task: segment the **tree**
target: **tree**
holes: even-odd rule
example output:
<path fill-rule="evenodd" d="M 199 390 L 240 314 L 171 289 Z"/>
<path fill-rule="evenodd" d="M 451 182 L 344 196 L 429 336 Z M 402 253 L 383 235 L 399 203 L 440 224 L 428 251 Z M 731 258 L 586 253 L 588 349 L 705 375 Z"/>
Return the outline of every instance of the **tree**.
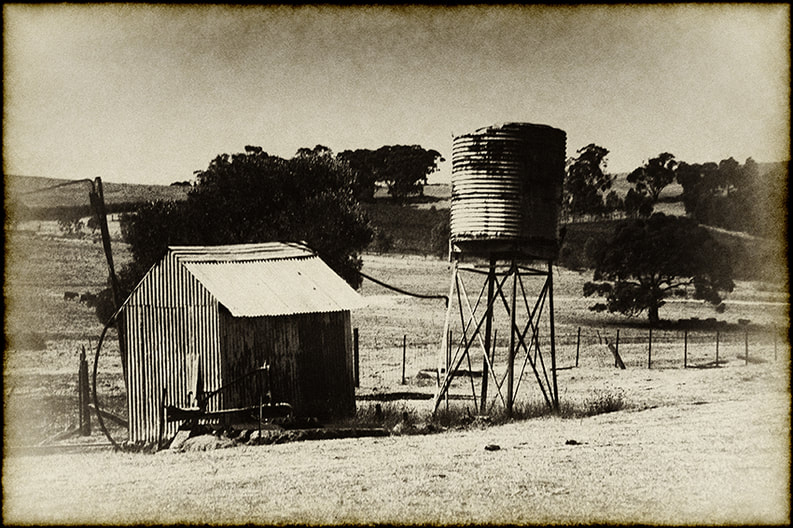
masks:
<path fill-rule="evenodd" d="M 244 153 L 219 155 L 209 165 L 207 169 L 196 173 L 196 184 L 189 192 L 186 200 L 179 202 L 154 202 L 141 205 L 133 212 L 121 216 L 122 235 L 129 244 L 132 255 L 132 262 L 120 271 L 120 280 L 127 294 L 152 265 L 161 259 L 169 245 L 211 245 L 281 241 L 305 241 L 329 266 L 354 287 L 359 287 L 361 262 L 359 254 L 372 239 L 373 230 L 352 193 L 350 184 L 353 177 L 348 167 L 327 155 L 298 155 L 291 159 L 270 156 L 259 147 L 246 146 Z"/>
<path fill-rule="evenodd" d="M 604 172 L 606 164 L 605 158 L 609 151 L 592 143 L 577 151 L 578 157 L 569 159 L 564 184 L 564 206 L 568 213 L 575 215 L 589 214 L 594 215 L 601 215 L 609 211 L 608 206 L 615 206 L 620 203 L 615 200 L 616 196 L 610 198 L 607 205 L 603 195 L 610 190 L 615 177 Z"/>
<path fill-rule="evenodd" d="M 710 233 L 691 219 L 655 213 L 650 218 L 627 220 L 619 227 L 611 240 L 601 247 L 596 257 L 596 266 L 592 281 L 584 285 L 584 296 L 595 294 L 606 297 L 606 303 L 597 303 L 590 310 L 616 312 L 633 317 L 647 310 L 651 324 L 659 322 L 659 309 L 670 295 L 686 296 L 693 287 L 693 298 L 704 300 L 718 307 L 722 301 L 720 292 L 730 292 L 734 288 L 731 266 L 724 249 L 711 237 Z"/>
<path fill-rule="evenodd" d="M 633 188 L 631 188 L 626 195 L 623 204 L 624 210 L 629 217 L 640 217 L 647 218 L 652 214 L 654 205 L 651 198 L 647 195 L 640 192 Z"/>
<path fill-rule="evenodd" d="M 353 180 L 352 185 L 353 191 L 358 200 L 368 202 L 373 201 L 377 182 L 379 161 L 376 152 L 368 149 L 359 149 L 357 150 L 347 150 L 342 152 L 337 155 L 338 160 L 347 164 L 353 173 Z"/>
<path fill-rule="evenodd" d="M 677 163 L 673 154 L 665 152 L 656 157 L 651 159 L 643 166 L 636 169 L 628 175 L 627 181 L 632 184 L 637 193 L 648 196 L 653 204 L 657 203 L 659 199 L 661 191 L 675 180 L 675 168 Z"/>
<path fill-rule="evenodd" d="M 720 185 L 719 171 L 717 163 L 691 164 L 680 162 L 676 169 L 676 179 L 683 189 L 682 198 L 686 213 L 692 215 L 702 223 L 708 223 L 697 210 L 704 202 L 708 202 L 713 196 L 721 193 L 719 189 Z"/>
<path fill-rule="evenodd" d="M 320 157 L 325 156 L 332 156 L 332 150 L 326 146 L 318 144 L 312 149 L 305 147 L 299 148 L 296 153 L 295 157 L 318 156 Z"/>
<path fill-rule="evenodd" d="M 679 163 L 676 172 L 676 178 L 683 188 L 682 198 L 687 212 L 701 223 L 763 236 L 773 236 L 774 229 L 779 224 L 778 211 L 785 191 L 779 188 L 780 182 L 784 183 L 788 177 L 783 172 L 776 174 L 770 172 L 761 176 L 759 166 L 751 157 L 742 165 L 731 157 L 718 163 L 693 164 Z"/>
<path fill-rule="evenodd" d="M 427 182 L 427 177 L 438 169 L 437 163 L 444 160 L 436 150 L 426 150 L 418 145 L 405 146 L 399 145 L 382 147 L 377 151 L 381 157 L 382 163 L 379 169 L 378 180 L 383 182 L 387 185 L 389 194 L 395 199 L 402 200 L 410 195 L 423 194 L 423 187 Z"/>
<path fill-rule="evenodd" d="M 405 146 L 401 145 L 379 147 L 376 151 L 361 149 L 354 151 L 344 151 L 336 157 L 347 162 L 356 175 L 356 189 L 361 196 L 369 200 L 373 198 L 375 183 L 380 182 L 386 185 L 391 196 L 399 200 L 403 200 L 409 196 L 423 193 L 423 187 L 427 181 L 427 177 L 438 169 L 437 163 L 445 160 L 436 150 L 427 150 L 418 145 Z"/>
<path fill-rule="evenodd" d="M 625 206 L 624 203 L 624 199 L 620 198 L 616 191 L 611 190 L 605 198 L 605 207 L 608 212 L 612 212 L 620 210 L 624 210 Z"/>

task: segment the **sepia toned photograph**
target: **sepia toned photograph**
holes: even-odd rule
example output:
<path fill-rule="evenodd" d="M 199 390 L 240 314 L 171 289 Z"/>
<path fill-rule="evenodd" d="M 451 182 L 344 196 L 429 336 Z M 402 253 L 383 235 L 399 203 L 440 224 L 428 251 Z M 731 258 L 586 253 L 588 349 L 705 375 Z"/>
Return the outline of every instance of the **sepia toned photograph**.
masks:
<path fill-rule="evenodd" d="M 3 9 L 4 308 L 2 518 L 4 526 L 122 525 L 656 525 L 790 525 L 791 438 L 788 180 L 790 161 L 790 5 L 782 3 L 493 5 L 5 3 Z"/>

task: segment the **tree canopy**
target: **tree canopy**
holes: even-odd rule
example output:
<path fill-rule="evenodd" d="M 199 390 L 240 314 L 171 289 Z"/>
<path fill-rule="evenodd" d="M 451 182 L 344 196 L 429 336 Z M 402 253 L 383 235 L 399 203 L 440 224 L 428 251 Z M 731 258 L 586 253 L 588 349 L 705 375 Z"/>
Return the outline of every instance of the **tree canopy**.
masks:
<path fill-rule="evenodd" d="M 691 219 L 655 213 L 648 218 L 630 219 L 622 223 L 611 240 L 600 248 L 595 257 L 596 265 L 592 282 L 587 282 L 584 287 L 584 296 L 598 295 L 605 297 L 606 302 L 593 305 L 591 310 L 615 312 L 634 317 L 646 310 L 651 323 L 659 322 L 659 309 L 670 295 L 685 296 L 692 292 L 694 298 L 704 300 L 714 305 L 721 305 L 721 292 L 730 292 L 734 288 L 731 265 L 725 251 L 712 237 L 709 232 Z"/>
<path fill-rule="evenodd" d="M 379 173 L 378 168 L 381 162 L 380 158 L 375 151 L 364 149 L 357 150 L 346 150 L 336 155 L 337 159 L 348 164 L 353 173 L 353 180 L 352 184 L 353 190 L 357 198 L 362 201 L 373 201 Z"/>
<path fill-rule="evenodd" d="M 654 206 L 658 201 L 662 190 L 675 181 L 675 170 L 677 163 L 673 154 L 666 152 L 650 159 L 642 166 L 634 170 L 627 176 L 627 180 L 632 186 L 625 198 L 625 209 L 629 216 L 650 216 Z"/>
<path fill-rule="evenodd" d="M 183 202 L 153 202 L 141 205 L 133 212 L 121 216 L 122 233 L 131 248 L 132 262 L 118 273 L 127 294 L 151 266 L 164 256 L 168 245 L 212 245 L 282 241 L 304 241 L 335 271 L 354 287 L 359 287 L 361 262 L 359 253 L 371 242 L 373 231 L 352 192 L 352 173 L 347 165 L 336 160 L 322 148 L 314 151 L 299 151 L 293 159 L 285 159 L 267 154 L 261 147 L 245 146 L 245 152 L 231 155 L 223 154 L 212 160 L 207 169 L 196 173 L 196 183 Z M 98 315 L 105 321 L 108 307 L 98 308 Z"/>
<path fill-rule="evenodd" d="M 604 170 L 606 166 L 605 158 L 610 151 L 595 144 L 590 144 L 577 151 L 578 156 L 568 160 L 567 169 L 564 184 L 565 197 L 563 205 L 566 211 L 573 215 L 600 215 L 621 207 L 621 202 L 615 192 L 605 194 L 611 189 L 615 176 L 607 174 Z"/>
<path fill-rule="evenodd" d="M 438 169 L 438 163 L 445 160 L 436 150 L 427 150 L 418 145 L 394 145 L 381 147 L 375 151 L 364 149 L 343 151 L 336 156 L 341 160 L 346 161 L 355 173 L 355 188 L 360 199 L 369 200 L 373 198 L 376 183 L 381 182 L 387 185 L 389 194 L 394 198 L 402 200 L 409 196 L 423 194 L 423 187 L 427 182 L 427 177 Z"/>
<path fill-rule="evenodd" d="M 758 165 L 751 157 L 742 165 L 731 157 L 718 163 L 692 164 L 680 163 L 676 171 L 676 178 L 683 188 L 683 200 L 687 215 L 691 215 L 701 223 L 763 236 L 774 236 L 783 220 L 784 216 L 781 211 L 784 207 L 785 187 L 787 176 L 785 167 L 781 165 L 761 175 Z"/>

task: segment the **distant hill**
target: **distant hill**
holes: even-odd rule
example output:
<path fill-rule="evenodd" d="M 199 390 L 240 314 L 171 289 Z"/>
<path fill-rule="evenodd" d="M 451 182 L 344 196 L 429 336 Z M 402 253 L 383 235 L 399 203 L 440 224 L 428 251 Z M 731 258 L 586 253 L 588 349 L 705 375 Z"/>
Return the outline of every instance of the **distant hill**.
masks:
<path fill-rule="evenodd" d="M 92 188 L 92 183 L 84 180 L 69 180 L 29 176 L 5 175 L 4 184 L 5 193 L 4 204 L 7 215 L 15 219 L 34 219 L 38 220 L 55 219 L 65 216 L 88 216 L 90 212 L 89 192 Z M 135 204 L 158 200 L 177 201 L 186 199 L 189 187 L 156 185 L 130 184 L 103 182 L 102 185 L 105 202 L 109 213 L 123 212 L 132 209 Z"/>
<path fill-rule="evenodd" d="M 90 181 L 56 179 L 43 177 L 27 176 L 5 175 L 5 199 L 14 201 L 31 208 L 42 207 L 75 207 L 89 204 L 88 194 L 92 187 Z M 137 203 L 155 200 L 182 200 L 186 198 L 189 187 L 177 186 L 133 184 L 112 183 L 103 181 L 102 187 L 106 204 Z"/>

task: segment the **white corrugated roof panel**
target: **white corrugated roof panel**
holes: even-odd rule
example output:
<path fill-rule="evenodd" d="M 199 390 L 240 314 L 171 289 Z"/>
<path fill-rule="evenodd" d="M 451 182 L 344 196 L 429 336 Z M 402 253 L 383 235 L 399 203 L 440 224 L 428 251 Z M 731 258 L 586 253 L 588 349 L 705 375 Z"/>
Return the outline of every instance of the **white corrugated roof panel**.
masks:
<path fill-rule="evenodd" d="M 213 296 L 236 317 L 276 316 L 306 313 L 345 311 L 363 306 L 363 298 L 317 256 L 304 246 L 274 243 L 245 245 L 241 247 L 225 246 L 195 248 L 185 247 L 173 248 L 179 260 Z"/>
<path fill-rule="evenodd" d="M 179 260 L 192 261 L 207 261 L 224 262 L 244 260 L 271 259 L 293 258 L 298 257 L 314 256 L 315 254 L 309 247 L 302 243 L 292 242 L 270 242 L 266 243 L 244 244 L 209 246 L 172 246 L 168 248 Z"/>

